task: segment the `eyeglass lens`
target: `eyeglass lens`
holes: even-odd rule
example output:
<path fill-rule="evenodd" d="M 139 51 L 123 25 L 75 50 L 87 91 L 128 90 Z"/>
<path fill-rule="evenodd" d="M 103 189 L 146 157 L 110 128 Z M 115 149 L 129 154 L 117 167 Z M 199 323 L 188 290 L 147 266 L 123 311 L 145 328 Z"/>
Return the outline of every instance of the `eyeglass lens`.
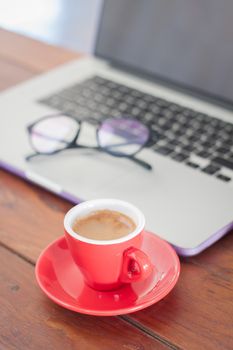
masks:
<path fill-rule="evenodd" d="M 149 131 L 147 127 L 143 124 L 134 119 L 128 118 L 109 118 L 104 121 L 98 131 L 98 137 L 99 145 L 103 148 L 107 149 L 111 153 L 117 155 L 132 155 L 138 152 L 141 148 L 147 141 L 149 137 Z"/>
<path fill-rule="evenodd" d="M 57 115 L 59 116 L 48 117 L 40 121 L 33 126 L 30 133 L 31 141 L 34 148 L 38 152 L 47 154 L 64 149 L 71 143 L 77 134 L 79 128 L 79 124 L 72 118 L 68 116 L 64 115 Z"/>

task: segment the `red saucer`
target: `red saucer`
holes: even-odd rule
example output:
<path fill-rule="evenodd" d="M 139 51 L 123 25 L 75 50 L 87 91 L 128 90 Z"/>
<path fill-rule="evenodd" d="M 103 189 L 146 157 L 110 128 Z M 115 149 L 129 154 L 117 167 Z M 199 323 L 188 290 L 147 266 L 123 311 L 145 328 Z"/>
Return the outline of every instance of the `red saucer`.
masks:
<path fill-rule="evenodd" d="M 46 295 L 56 303 L 68 309 L 81 313 L 100 316 L 110 316 L 130 313 L 140 310 L 157 302 L 166 296 L 174 287 L 178 279 L 180 271 L 180 263 L 177 255 L 170 245 L 152 233 L 146 232 L 145 233 L 142 249 L 150 258 L 153 263 L 157 268 L 157 272 L 152 273 L 145 281 L 125 285 L 116 290 L 103 292 L 95 290 L 89 287 L 84 283 L 82 275 L 78 268 L 74 263 L 69 252 L 66 241 L 64 237 L 58 239 L 49 245 L 41 254 L 37 262 L 36 269 L 36 275 L 39 285 Z"/>

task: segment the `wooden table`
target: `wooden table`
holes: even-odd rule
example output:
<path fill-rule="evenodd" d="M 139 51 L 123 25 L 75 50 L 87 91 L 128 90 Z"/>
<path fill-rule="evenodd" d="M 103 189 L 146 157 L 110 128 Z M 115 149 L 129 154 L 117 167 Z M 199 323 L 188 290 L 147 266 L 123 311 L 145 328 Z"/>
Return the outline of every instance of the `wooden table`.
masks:
<path fill-rule="evenodd" d="M 155 349 L 233 349 L 233 237 L 231 233 L 197 257 L 181 259 L 181 276 L 174 290 L 163 300 L 148 308 L 133 314 L 117 317 L 94 317 L 71 312 L 51 302 L 40 290 L 35 280 L 34 271 L 35 262 L 42 249 L 63 233 L 63 214 L 71 207 L 70 203 L 3 170 L 0 170 L 0 281 L 0 349 L 50 349 L 54 350 L 63 349 L 115 349 L 132 350 Z M 60 48 L 53 47 L 0 29 L 0 86 L 1 90 L 48 70 L 55 66 L 79 56 Z M 4 111 L 1 111 L 1 118 L 4 118 Z"/>

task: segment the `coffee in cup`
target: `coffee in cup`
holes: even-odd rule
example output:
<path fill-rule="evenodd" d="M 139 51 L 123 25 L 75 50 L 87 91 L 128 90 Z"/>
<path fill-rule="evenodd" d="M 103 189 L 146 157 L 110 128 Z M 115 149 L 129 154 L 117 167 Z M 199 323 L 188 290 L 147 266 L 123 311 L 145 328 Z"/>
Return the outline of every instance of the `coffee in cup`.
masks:
<path fill-rule="evenodd" d="M 117 211 L 109 210 L 105 209 L 91 212 L 90 214 L 83 217 L 79 218 L 74 222 L 73 227 L 74 232 L 82 236 L 90 239 L 99 240 L 114 240 L 126 236 L 135 230 L 136 225 L 132 219 L 128 216 L 122 213 Z"/>

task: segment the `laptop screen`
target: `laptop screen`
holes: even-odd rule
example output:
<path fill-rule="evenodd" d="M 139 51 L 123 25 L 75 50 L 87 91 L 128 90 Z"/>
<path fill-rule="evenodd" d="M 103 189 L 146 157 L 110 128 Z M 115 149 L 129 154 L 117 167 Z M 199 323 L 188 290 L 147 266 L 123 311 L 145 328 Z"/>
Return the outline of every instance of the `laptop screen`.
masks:
<path fill-rule="evenodd" d="M 107 0 L 104 4 L 96 47 L 96 54 L 115 63 L 142 71 L 150 75 L 161 79 L 205 94 L 231 104 L 233 103 L 233 0 L 154 0 Z"/>

